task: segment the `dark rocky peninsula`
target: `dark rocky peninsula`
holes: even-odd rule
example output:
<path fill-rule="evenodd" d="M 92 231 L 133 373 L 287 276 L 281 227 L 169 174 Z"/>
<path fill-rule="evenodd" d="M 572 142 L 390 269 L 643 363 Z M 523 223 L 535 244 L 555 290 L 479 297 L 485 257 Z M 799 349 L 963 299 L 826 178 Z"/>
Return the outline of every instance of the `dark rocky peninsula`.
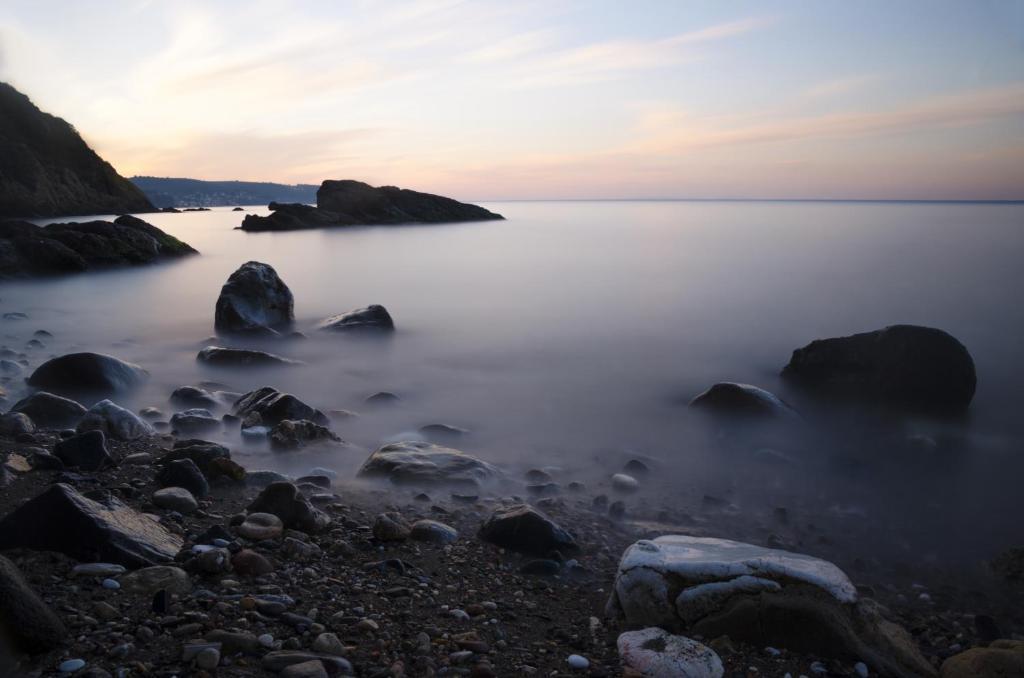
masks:
<path fill-rule="evenodd" d="M 43 112 L 27 97 L 8 84 L 0 82 L 0 216 L 36 217 L 154 211 L 153 206 L 140 189 L 123 177 L 87 145 L 72 125 L 60 118 Z"/>
<path fill-rule="evenodd" d="M 74 273 L 100 268 L 148 264 L 165 259 L 197 253 L 192 247 L 137 217 L 124 214 L 113 221 L 93 221 L 81 223 L 58 223 L 41 227 L 26 221 L 0 221 L 0 279 Z"/>
<path fill-rule="evenodd" d="M 317 205 L 269 203 L 272 214 L 268 216 L 246 215 L 241 226 L 245 231 L 284 231 L 326 227 L 360 225 L 388 225 L 418 223 L 437 223 L 504 219 L 503 217 L 479 206 L 459 202 L 450 198 L 391 186 L 375 187 L 355 180 L 326 180 L 317 191 Z"/>

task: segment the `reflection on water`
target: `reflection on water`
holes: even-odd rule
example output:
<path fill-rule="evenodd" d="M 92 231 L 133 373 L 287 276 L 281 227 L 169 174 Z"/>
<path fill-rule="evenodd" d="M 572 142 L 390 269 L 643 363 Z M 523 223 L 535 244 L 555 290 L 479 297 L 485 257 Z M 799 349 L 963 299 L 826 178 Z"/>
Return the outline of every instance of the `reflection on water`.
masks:
<path fill-rule="evenodd" d="M 30 320 L 2 321 L 3 343 L 20 351 L 37 328 L 54 333 L 45 350 L 28 351 L 32 368 L 51 354 L 96 349 L 144 365 L 153 375 L 147 387 L 122 402 L 135 408 L 154 405 L 170 411 L 167 397 L 176 386 L 214 379 L 236 392 L 271 384 L 323 409 L 351 409 L 363 415 L 334 424 L 341 437 L 366 450 L 429 423 L 447 423 L 472 430 L 459 446 L 517 470 L 532 465 L 559 466 L 596 489 L 629 456 L 646 456 L 660 471 L 644 483 L 660 492 L 636 501 L 687 512 L 711 493 L 749 511 L 800 506 L 827 515 L 860 516 L 930 550 L 953 538 L 965 558 L 1010 545 L 1021 506 L 1020 342 L 1024 205 L 613 202 L 486 204 L 509 219 L 503 222 L 249 234 L 234 229 L 243 214 L 227 211 L 147 215 L 148 220 L 200 249 L 202 256 L 150 268 L 96 273 L 54 280 L 2 284 L 1 310 L 26 312 Z M 977 363 L 980 384 L 968 421 L 954 424 L 915 421 L 869 422 L 850 412 L 820 412 L 806 396 L 788 390 L 777 378 L 791 351 L 813 339 L 872 329 L 898 322 L 941 326 L 967 344 Z M 197 366 L 194 355 L 212 333 L 214 303 L 221 285 L 237 266 L 250 259 L 271 263 L 294 292 L 300 331 L 329 315 L 374 303 L 386 305 L 399 327 L 393 338 L 381 340 L 308 332 L 309 339 L 276 344 L 273 351 L 304 361 L 306 366 L 269 371 L 215 371 Z M 679 403 L 721 379 L 753 383 L 777 392 L 808 415 L 804 431 L 747 432 L 707 423 Z M 245 464 L 301 471 L 317 463 L 354 470 L 364 452 L 272 454 L 254 449 Z M 395 407 L 368 408 L 363 398 L 384 389 L 403 397 Z M 13 401 L 25 388 L 17 378 L 6 385 Z"/>

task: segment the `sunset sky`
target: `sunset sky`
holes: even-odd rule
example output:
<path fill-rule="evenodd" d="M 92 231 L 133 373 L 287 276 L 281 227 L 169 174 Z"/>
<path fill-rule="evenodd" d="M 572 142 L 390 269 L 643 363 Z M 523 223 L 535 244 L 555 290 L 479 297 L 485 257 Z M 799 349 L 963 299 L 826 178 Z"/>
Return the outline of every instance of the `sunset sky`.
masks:
<path fill-rule="evenodd" d="M 30 96 L 42 109 L 65 118 L 123 174 L 319 183 L 324 178 L 358 178 L 374 184 L 395 184 L 475 200 L 520 198 L 737 197 L 1024 199 L 1024 2 L 938 2 L 609 2 L 416 0 L 410 3 L 241 1 L 210 2 L 5 0 L 0 11 L 0 76 Z"/>

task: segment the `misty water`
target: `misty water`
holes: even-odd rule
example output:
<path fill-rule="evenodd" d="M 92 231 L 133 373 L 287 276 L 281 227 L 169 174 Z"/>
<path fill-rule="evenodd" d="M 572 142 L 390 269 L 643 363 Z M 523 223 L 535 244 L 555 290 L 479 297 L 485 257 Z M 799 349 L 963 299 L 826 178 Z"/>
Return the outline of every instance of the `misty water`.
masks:
<path fill-rule="evenodd" d="M 235 431 L 222 434 L 245 466 L 299 473 L 323 464 L 349 477 L 380 442 L 412 437 L 423 424 L 444 423 L 471 430 L 453 445 L 499 464 L 517 476 L 530 467 L 555 467 L 558 482 L 583 481 L 592 493 L 609 492 L 608 477 L 634 456 L 649 462 L 643 492 L 625 498 L 630 516 L 702 528 L 707 494 L 730 504 L 721 513 L 748 537 L 769 535 L 776 506 L 828 536 L 812 552 L 829 544 L 863 556 L 971 564 L 1021 540 L 1024 420 L 1021 409 L 1024 266 L 1024 206 L 993 204 L 720 202 L 507 202 L 484 204 L 508 221 L 424 226 L 355 228 L 251 234 L 236 230 L 243 215 L 223 207 L 209 212 L 143 215 L 148 221 L 193 245 L 202 255 L 162 265 L 0 285 L 1 311 L 27 313 L 29 320 L 2 320 L 3 344 L 26 353 L 31 369 L 50 356 L 83 349 L 107 353 L 144 366 L 152 375 L 145 388 L 117 400 L 133 409 L 152 405 L 173 413 L 167 397 L 178 386 L 214 380 L 239 393 L 270 384 L 324 410 L 345 409 L 361 414 L 331 425 L 351 446 L 339 450 L 280 453 L 241 444 Z M 968 416 L 959 421 L 934 421 L 863 413 L 795 391 L 778 377 L 792 350 L 818 338 L 876 329 L 897 322 L 944 328 L 967 345 L 978 367 L 978 388 Z M 212 334 L 214 301 L 229 274 L 248 259 L 271 263 L 295 294 L 296 327 L 309 338 L 275 343 L 269 350 L 305 362 L 301 367 L 218 371 L 198 364 L 194 356 Z M 716 381 L 749 382 L 777 393 L 804 414 L 804 421 L 784 428 L 757 429 L 711 420 L 687 409 L 686 402 Z M 398 326 L 393 337 L 358 337 L 312 331 L 317 320 L 372 303 L 385 304 Z M 384 389 L 402 397 L 394 407 L 369 407 L 363 399 Z M 44 349 L 23 348 L 38 328 L 54 333 Z M 26 391 L 21 377 L 6 383 L 10 404 Z"/>

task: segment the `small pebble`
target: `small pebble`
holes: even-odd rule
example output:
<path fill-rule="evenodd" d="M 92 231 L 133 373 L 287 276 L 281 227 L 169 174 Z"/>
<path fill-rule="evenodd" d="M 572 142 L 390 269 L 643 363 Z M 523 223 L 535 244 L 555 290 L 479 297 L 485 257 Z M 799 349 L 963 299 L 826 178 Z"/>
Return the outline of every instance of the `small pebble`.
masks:
<path fill-rule="evenodd" d="M 589 668 L 590 664 L 589 660 L 580 655 L 572 654 L 567 658 L 567 662 L 572 669 L 579 670 L 585 670 Z"/>
<path fill-rule="evenodd" d="M 854 665 L 854 669 L 858 676 L 862 678 L 867 678 L 869 675 L 869 670 L 866 664 L 862 662 L 858 662 Z"/>
<path fill-rule="evenodd" d="M 110 590 L 116 590 L 120 589 L 120 584 L 118 581 L 108 578 L 102 581 L 103 588 Z"/>
<path fill-rule="evenodd" d="M 274 636 L 268 633 L 258 636 L 257 640 L 262 647 L 269 648 L 273 648 L 274 644 Z"/>
<path fill-rule="evenodd" d="M 58 671 L 62 673 L 73 673 L 85 667 L 86 663 L 83 659 L 70 659 L 61 663 L 58 667 Z"/>

